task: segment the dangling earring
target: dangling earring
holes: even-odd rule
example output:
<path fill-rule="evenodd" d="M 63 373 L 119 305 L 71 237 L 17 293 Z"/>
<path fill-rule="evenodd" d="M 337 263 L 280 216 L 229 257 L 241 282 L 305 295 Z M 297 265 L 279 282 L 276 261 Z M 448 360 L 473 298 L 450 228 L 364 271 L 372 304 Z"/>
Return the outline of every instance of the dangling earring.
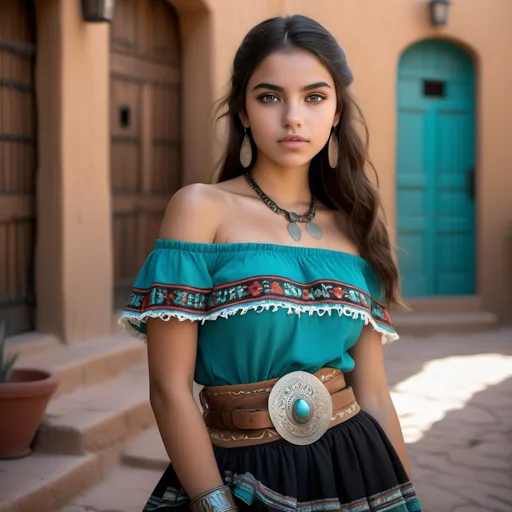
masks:
<path fill-rule="evenodd" d="M 328 146 L 328 157 L 329 163 L 331 168 L 336 168 L 338 163 L 339 151 L 339 144 L 338 140 L 336 136 L 334 126 L 332 132 L 329 139 Z"/>
<path fill-rule="evenodd" d="M 240 160 L 241 164 L 244 168 L 248 168 L 251 164 L 252 160 L 252 149 L 250 140 L 247 134 L 247 129 L 244 128 L 245 134 L 241 147 L 240 152 Z"/>

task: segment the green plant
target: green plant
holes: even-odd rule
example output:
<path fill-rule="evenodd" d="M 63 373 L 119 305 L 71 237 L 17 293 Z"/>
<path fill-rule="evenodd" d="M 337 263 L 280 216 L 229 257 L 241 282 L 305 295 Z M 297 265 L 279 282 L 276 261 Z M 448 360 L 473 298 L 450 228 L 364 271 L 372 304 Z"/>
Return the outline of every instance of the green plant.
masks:
<path fill-rule="evenodd" d="M 9 382 L 14 364 L 19 354 L 14 354 L 8 358 L 5 357 L 6 333 L 6 326 L 5 322 L 1 322 L 0 325 L 0 383 L 4 383 Z"/>

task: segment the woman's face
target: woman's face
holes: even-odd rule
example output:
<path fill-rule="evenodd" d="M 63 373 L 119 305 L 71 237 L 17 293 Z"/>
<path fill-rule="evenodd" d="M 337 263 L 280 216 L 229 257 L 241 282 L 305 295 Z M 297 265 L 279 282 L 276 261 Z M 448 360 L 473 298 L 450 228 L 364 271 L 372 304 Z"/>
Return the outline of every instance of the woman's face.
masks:
<path fill-rule="evenodd" d="M 282 167 L 300 167 L 308 164 L 314 156 L 322 150 L 328 140 L 332 127 L 339 122 L 335 84 L 329 72 L 314 55 L 307 51 L 298 49 L 273 53 L 262 61 L 249 80 L 246 92 L 246 113 L 241 115 L 242 122 L 246 128 L 250 128 L 259 156 L 263 156 Z"/>

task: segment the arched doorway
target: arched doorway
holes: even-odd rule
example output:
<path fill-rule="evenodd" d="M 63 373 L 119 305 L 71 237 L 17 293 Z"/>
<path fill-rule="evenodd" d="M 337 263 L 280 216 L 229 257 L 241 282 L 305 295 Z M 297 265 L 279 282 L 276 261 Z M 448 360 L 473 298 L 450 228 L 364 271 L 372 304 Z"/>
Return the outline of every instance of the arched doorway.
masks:
<path fill-rule="evenodd" d="M 111 181 L 113 201 L 114 303 L 116 309 L 124 306 L 136 273 L 152 247 L 166 206 L 171 196 L 180 187 L 181 163 L 181 118 L 180 114 L 181 58 L 178 16 L 167 0 L 124 0 L 116 4 L 115 18 L 111 30 Z"/>
<path fill-rule="evenodd" d="M 0 321 L 7 320 L 7 331 L 9 335 L 34 329 L 34 311 L 35 307 L 34 280 L 35 200 L 36 156 L 36 138 L 37 134 L 34 77 L 35 47 L 35 15 L 32 0 L 2 0 L 0 4 Z"/>
<path fill-rule="evenodd" d="M 402 274 L 404 296 L 411 297 L 475 294 L 475 73 L 472 61 L 467 53 L 455 45 L 439 40 L 427 40 L 414 45 L 404 52 L 399 64 L 398 81 L 397 214 L 397 227 L 400 269 Z"/>

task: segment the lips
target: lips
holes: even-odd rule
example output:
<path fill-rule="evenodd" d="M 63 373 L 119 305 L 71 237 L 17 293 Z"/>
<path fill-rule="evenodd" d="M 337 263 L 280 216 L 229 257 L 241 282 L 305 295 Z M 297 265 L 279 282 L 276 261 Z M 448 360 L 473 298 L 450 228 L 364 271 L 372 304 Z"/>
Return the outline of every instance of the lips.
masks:
<path fill-rule="evenodd" d="M 297 136 L 291 136 L 280 140 L 279 142 L 280 146 L 288 150 L 299 150 L 305 146 L 309 142 L 305 138 Z"/>
<path fill-rule="evenodd" d="M 307 142 L 309 141 L 305 138 L 301 136 L 297 135 L 289 135 L 279 140 L 279 142 Z"/>

